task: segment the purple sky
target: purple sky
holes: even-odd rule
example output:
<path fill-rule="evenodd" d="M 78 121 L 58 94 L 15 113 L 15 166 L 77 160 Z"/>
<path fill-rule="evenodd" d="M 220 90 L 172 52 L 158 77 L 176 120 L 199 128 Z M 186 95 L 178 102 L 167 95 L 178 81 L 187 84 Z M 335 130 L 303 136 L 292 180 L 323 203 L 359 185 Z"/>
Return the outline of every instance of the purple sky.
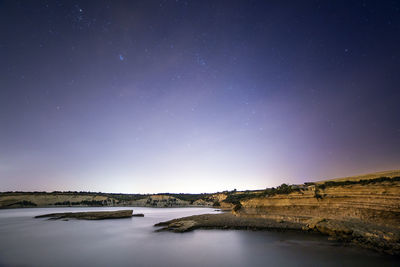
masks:
<path fill-rule="evenodd" d="M 168 192 L 211 192 L 236 189 L 260 189 L 285 183 L 300 183 L 328 178 L 400 168 L 400 2 L 396 1 L 0 1 L 0 191 L 16 190 L 33 191 L 74 190 L 137 193 Z"/>

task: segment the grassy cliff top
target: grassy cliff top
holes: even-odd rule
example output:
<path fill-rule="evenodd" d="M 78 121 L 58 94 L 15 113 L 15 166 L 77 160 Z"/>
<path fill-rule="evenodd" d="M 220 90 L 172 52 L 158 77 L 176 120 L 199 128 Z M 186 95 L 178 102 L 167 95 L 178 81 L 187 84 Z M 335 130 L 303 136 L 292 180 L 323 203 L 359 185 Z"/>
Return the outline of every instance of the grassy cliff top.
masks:
<path fill-rule="evenodd" d="M 341 178 L 337 178 L 326 180 L 318 181 L 314 183 L 318 184 L 321 184 L 327 182 L 337 182 L 352 181 L 356 181 L 374 179 L 382 177 L 387 177 L 391 178 L 400 176 L 400 170 L 392 170 L 388 171 L 385 171 L 372 173 L 354 176 L 343 177 Z"/>

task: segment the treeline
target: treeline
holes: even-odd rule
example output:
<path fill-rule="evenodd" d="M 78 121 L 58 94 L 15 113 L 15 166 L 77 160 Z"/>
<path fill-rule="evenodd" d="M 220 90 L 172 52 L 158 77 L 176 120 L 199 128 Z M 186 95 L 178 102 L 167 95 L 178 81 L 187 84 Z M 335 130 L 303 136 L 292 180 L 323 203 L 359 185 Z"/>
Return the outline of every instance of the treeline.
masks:
<path fill-rule="evenodd" d="M 16 191 L 8 191 L 6 192 L 0 192 L 0 195 L 63 195 L 86 196 L 103 196 L 107 197 L 112 198 L 121 202 L 128 201 L 133 201 L 142 199 L 148 197 L 152 195 L 165 195 L 177 198 L 184 201 L 188 201 L 191 204 L 196 201 L 200 199 L 206 201 L 213 201 L 212 196 L 214 194 L 206 193 L 197 194 L 183 193 L 168 193 L 146 194 L 133 194 L 111 193 L 94 192 L 86 191 L 55 191 L 51 192 L 39 191 L 30 192 Z M 230 191 L 225 191 L 221 193 L 226 193 Z"/>
<path fill-rule="evenodd" d="M 23 201 L 16 202 L 16 203 L 9 204 L 6 206 L 8 206 L 11 207 L 9 206 L 20 205 L 22 207 L 26 207 L 24 206 L 28 207 L 37 206 L 37 204 L 30 201 L 23 200 Z"/>
<path fill-rule="evenodd" d="M 300 192 L 301 190 L 302 189 L 298 188 L 285 184 L 282 184 L 276 188 L 272 187 L 273 188 L 267 188 L 264 190 L 260 192 L 261 191 L 249 191 L 241 192 L 239 193 L 234 190 L 227 193 L 227 197 L 223 202 L 235 204 L 235 205 L 240 204 L 240 201 L 259 197 L 268 197 L 279 194 L 289 194 L 293 192 Z"/>
<path fill-rule="evenodd" d="M 18 191 L 8 191 L 6 192 L 0 192 L 0 196 L 3 195 L 57 195 L 90 196 L 103 196 L 111 198 L 121 202 L 128 201 L 133 201 L 142 199 L 152 195 L 166 195 L 174 197 L 181 200 L 187 201 L 193 204 L 193 202 L 197 200 L 202 199 L 206 201 L 211 201 L 210 194 L 205 193 L 199 194 L 172 193 L 145 194 L 133 194 L 111 193 L 94 192 L 86 191 L 55 191 L 51 192 L 39 191 L 28 192 Z"/>
<path fill-rule="evenodd" d="M 5 192 L 0 192 L 0 196 L 11 195 L 15 196 L 16 195 L 58 195 L 89 196 L 103 196 L 113 198 L 120 201 L 125 201 L 136 200 L 144 198 L 150 195 L 148 194 L 133 194 L 111 193 L 94 192 L 86 191 L 55 191 L 51 192 L 39 191 L 28 192 L 18 191 L 9 191 Z"/>
<path fill-rule="evenodd" d="M 347 180 L 349 181 L 329 181 L 322 183 L 324 184 L 316 185 L 319 189 L 324 189 L 328 187 L 338 186 L 353 185 L 358 184 L 365 185 L 378 183 L 385 182 L 391 182 L 400 181 L 400 176 L 396 176 L 398 177 L 389 178 L 391 177 L 381 177 L 377 178 L 360 180 L 353 181 Z"/>
<path fill-rule="evenodd" d="M 76 205 L 93 206 L 102 206 L 107 205 L 107 203 L 106 201 L 96 200 L 82 200 L 84 201 L 74 202 L 68 201 L 58 202 L 54 203 L 54 205 L 59 206 L 72 206 Z"/>
<path fill-rule="evenodd" d="M 50 192 L 42 191 L 31 191 L 27 192 L 23 191 L 7 191 L 5 192 L 0 192 L 0 194 L 11 194 L 18 195 L 22 194 L 27 195 L 44 195 L 42 194 L 50 195 L 55 194 L 74 195 L 107 195 L 111 193 L 94 192 L 86 191 L 54 191 Z"/>

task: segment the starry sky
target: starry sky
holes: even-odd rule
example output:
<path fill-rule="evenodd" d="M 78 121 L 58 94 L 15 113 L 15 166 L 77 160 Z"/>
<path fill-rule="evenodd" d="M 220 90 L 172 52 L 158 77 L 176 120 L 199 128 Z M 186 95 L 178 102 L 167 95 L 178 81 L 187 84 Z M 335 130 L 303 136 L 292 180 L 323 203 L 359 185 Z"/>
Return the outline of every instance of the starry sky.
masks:
<path fill-rule="evenodd" d="M 6 1 L 0 0 L 0 190 L 41 191 L 66 190 L 136 193 L 177 192 L 212 192 L 228 190 L 260 189 L 285 183 L 300 183 L 328 178 L 400 168 L 400 1 L 155 1 Z"/>

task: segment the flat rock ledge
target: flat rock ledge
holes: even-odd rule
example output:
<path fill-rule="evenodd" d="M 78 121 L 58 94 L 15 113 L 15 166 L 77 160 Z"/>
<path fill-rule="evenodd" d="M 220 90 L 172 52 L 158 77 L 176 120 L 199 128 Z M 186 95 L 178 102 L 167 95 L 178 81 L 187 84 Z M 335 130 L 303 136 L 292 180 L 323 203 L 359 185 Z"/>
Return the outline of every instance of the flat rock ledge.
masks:
<path fill-rule="evenodd" d="M 280 222 L 274 220 L 259 218 L 249 218 L 239 217 L 229 213 L 223 213 L 221 214 L 211 214 L 197 215 L 181 218 L 159 223 L 154 226 L 159 227 L 163 227 L 155 231 L 186 232 L 197 229 L 238 229 L 261 230 L 302 230 L 302 224 L 297 223 L 280 221 Z"/>
<path fill-rule="evenodd" d="M 132 216 L 133 210 L 117 210 L 119 211 L 115 211 L 85 212 L 74 212 L 58 213 L 54 213 L 35 216 L 34 218 L 48 218 L 52 220 L 58 220 L 62 219 L 66 220 L 71 218 L 71 219 L 94 220 L 114 219 L 127 218 L 131 218 Z"/>
<path fill-rule="evenodd" d="M 320 218 L 311 218 L 305 222 L 295 222 L 288 220 L 253 217 L 248 217 L 236 216 L 230 213 L 223 213 L 221 214 L 208 214 L 191 216 L 158 223 L 154 226 L 161 228 L 155 231 L 170 231 L 180 233 L 191 231 L 197 229 L 235 229 L 258 230 L 268 230 L 285 231 L 289 230 L 302 231 L 317 233 L 328 235 L 330 239 L 352 244 L 384 253 L 394 255 L 400 255 L 400 230 L 397 228 L 389 228 L 365 223 L 359 220 L 342 221 Z"/>

